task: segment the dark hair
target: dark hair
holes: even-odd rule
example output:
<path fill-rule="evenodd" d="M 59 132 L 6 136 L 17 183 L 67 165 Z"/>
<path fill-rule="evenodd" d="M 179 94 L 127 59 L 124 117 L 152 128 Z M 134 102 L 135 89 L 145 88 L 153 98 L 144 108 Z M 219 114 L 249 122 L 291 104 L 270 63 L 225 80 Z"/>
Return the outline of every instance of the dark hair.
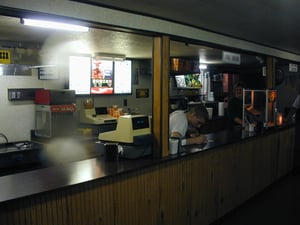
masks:
<path fill-rule="evenodd" d="M 206 122 L 209 119 L 208 112 L 206 108 L 203 104 L 199 104 L 199 105 L 192 106 L 189 111 L 192 113 L 195 113 L 196 116 L 199 117 L 203 118 Z"/>
<path fill-rule="evenodd" d="M 240 81 L 234 84 L 234 90 L 235 92 L 236 88 L 240 87 L 244 88 L 244 86 L 245 86 L 243 82 Z"/>

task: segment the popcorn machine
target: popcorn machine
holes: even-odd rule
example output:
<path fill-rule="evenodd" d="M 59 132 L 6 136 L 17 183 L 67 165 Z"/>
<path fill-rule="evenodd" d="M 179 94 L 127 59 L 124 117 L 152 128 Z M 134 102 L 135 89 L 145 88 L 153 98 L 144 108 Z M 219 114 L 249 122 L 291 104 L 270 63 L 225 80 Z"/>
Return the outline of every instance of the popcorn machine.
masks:
<path fill-rule="evenodd" d="M 68 136 L 74 134 L 76 130 L 77 125 L 75 111 L 76 113 L 75 96 L 75 91 L 65 90 L 43 90 L 45 89 L 36 91 L 35 96 L 35 134 L 37 136 L 50 138 L 60 136 Z"/>

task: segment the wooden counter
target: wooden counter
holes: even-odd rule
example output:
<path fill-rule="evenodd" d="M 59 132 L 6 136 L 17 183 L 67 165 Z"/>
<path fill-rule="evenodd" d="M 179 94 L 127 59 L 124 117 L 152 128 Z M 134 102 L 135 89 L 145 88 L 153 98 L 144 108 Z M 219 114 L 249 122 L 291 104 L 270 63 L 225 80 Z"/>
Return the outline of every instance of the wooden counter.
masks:
<path fill-rule="evenodd" d="M 258 135 L 240 131 L 224 131 L 208 135 L 210 142 L 205 146 L 189 146 L 182 154 L 161 159 L 149 158 L 134 160 L 121 160 L 117 162 L 105 162 L 102 157 L 79 161 L 21 173 L 4 176 L 0 177 L 0 225 L 32 224 L 67 225 L 108 224 L 151 224 L 156 225 L 165 224 L 169 225 L 196 224 L 209 224 L 244 202 L 292 170 L 293 166 L 294 126 L 288 126 L 283 128 L 277 128 Z"/>

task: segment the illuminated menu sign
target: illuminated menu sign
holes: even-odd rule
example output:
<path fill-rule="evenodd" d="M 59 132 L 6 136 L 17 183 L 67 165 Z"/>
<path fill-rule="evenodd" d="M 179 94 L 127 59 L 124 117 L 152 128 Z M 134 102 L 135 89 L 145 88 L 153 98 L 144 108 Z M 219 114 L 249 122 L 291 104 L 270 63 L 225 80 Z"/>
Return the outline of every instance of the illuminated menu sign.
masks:
<path fill-rule="evenodd" d="M 105 60 L 93 60 L 92 65 L 91 86 L 91 94 L 113 94 L 113 61 Z"/>
<path fill-rule="evenodd" d="M 88 56 L 70 56 L 69 59 L 69 89 L 74 90 L 76 94 L 90 94 L 90 86 L 91 66 L 91 58 Z"/>
<path fill-rule="evenodd" d="M 130 60 L 121 61 L 105 60 L 98 60 L 94 59 L 90 56 L 82 56 L 69 56 L 69 89 L 74 90 L 77 95 L 90 95 L 88 94 L 97 95 L 122 94 L 132 94 L 132 61 Z"/>
<path fill-rule="evenodd" d="M 116 61 L 115 63 L 114 72 L 115 80 L 114 89 L 115 87 L 114 93 L 117 94 L 131 93 L 131 86 L 132 82 L 131 75 L 132 68 L 131 61 L 127 60 L 123 61 Z"/>

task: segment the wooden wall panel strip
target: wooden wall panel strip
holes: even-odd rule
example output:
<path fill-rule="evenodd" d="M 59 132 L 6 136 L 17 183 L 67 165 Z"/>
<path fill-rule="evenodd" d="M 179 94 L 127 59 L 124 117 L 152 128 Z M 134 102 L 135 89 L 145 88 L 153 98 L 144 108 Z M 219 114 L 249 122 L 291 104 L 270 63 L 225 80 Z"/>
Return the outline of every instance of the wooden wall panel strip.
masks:
<path fill-rule="evenodd" d="M 160 220 L 161 224 L 188 224 L 188 219 L 187 215 L 190 215 L 189 208 L 190 210 L 188 199 L 189 194 L 188 181 L 188 177 L 186 165 L 185 161 L 180 162 L 176 162 L 170 163 L 161 167 L 160 178 L 161 187 L 160 192 Z M 172 204 L 168 203 L 172 202 Z"/>
<path fill-rule="evenodd" d="M 216 189 L 214 183 L 214 162 L 215 158 L 213 153 L 212 155 L 211 152 L 206 152 L 200 157 L 198 156 L 193 159 L 191 163 L 192 164 L 191 169 L 191 197 L 192 195 L 191 202 L 191 224 L 208 224 L 215 220 L 217 208 L 216 207 Z"/>
<path fill-rule="evenodd" d="M 147 173 L 141 172 L 123 176 L 118 179 L 118 185 L 115 185 L 115 192 L 116 214 L 116 224 L 127 224 L 129 225 L 134 224 L 157 225 L 157 218 L 156 214 L 158 207 L 158 200 L 159 186 L 157 182 L 158 178 L 157 170 L 152 170 L 145 172 Z"/>
<path fill-rule="evenodd" d="M 247 143 L 247 145 L 243 145 L 242 149 L 237 147 L 237 165 L 236 169 L 237 177 L 237 186 L 238 192 L 239 202 L 244 202 L 250 198 L 254 195 L 253 186 L 253 179 L 252 181 L 253 175 L 253 147 L 252 145 Z"/>

